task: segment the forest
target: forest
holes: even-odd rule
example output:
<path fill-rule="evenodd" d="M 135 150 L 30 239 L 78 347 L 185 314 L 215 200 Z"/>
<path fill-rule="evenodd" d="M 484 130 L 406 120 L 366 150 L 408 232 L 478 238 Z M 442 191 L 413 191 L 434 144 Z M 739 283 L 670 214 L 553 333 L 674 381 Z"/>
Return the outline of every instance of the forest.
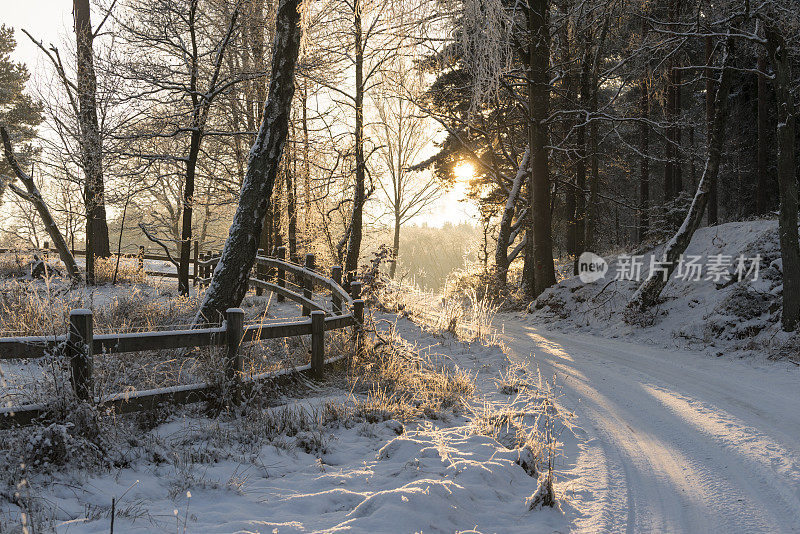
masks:
<path fill-rule="evenodd" d="M 297 3 L 283 6 L 267 1 L 180 1 L 97 3 L 94 26 L 89 1 L 74 3 L 75 38 L 52 45 L 51 37 L 3 28 L 4 96 L 2 122 L 8 133 L 6 153 L 19 152 L 17 164 L 4 163 L 3 241 L 10 246 L 84 242 L 88 260 L 87 281 L 92 282 L 92 258 L 125 252 L 145 237 L 174 255 L 181 291 L 187 293 L 192 244 L 205 251 L 222 247 L 256 161 L 254 150 L 265 138 L 281 149 L 260 172 L 263 217 L 253 221 L 259 248 L 269 251 L 285 243 L 293 260 L 312 250 L 353 273 L 373 251 L 364 248 L 364 234 L 385 227 L 392 258 L 401 257 L 400 232 L 460 179 L 465 182 L 484 238 L 473 243 L 494 293 L 507 293 L 509 267 L 521 263 L 514 287 L 531 300 L 556 281 L 553 259 L 578 258 L 583 251 L 603 252 L 671 237 L 685 220 L 690 221 L 667 256 L 674 263 L 697 227 L 780 212 L 783 260 L 787 279 L 800 274 L 794 243 L 796 175 L 792 62 L 798 10 L 793 2 L 585 1 L 552 2 L 364 0 Z M 30 84 L 28 68 L 10 58 L 18 38 L 37 45 L 45 71 Z M 800 311 L 796 287 L 785 283 L 785 327 L 794 328 Z M 49 199 L 50 226 L 38 215 L 28 182 Z M 268 124 L 269 98 L 286 120 Z M 280 8 L 299 13 L 297 20 L 279 20 Z M 466 164 L 469 176 L 456 176 Z"/>
<path fill-rule="evenodd" d="M 77 477 L 79 447 L 93 447 L 92 468 L 128 469 L 132 481 L 151 460 L 156 441 L 173 461 L 188 449 L 160 442 L 159 426 L 186 416 L 203 428 L 200 440 L 223 456 L 246 442 L 304 451 L 324 472 L 335 432 L 346 448 L 369 437 L 411 449 L 409 463 L 425 456 L 447 434 L 460 463 L 487 447 L 501 462 L 453 493 L 446 473 L 431 505 L 415 517 L 377 514 L 367 476 L 341 509 L 325 495 L 323 519 L 300 518 L 287 532 L 337 530 L 355 521 L 356 531 L 389 533 L 397 520 L 409 531 L 553 531 L 789 531 L 796 527 L 800 504 L 778 487 L 800 488 L 796 368 L 800 359 L 800 250 L 796 116 L 800 77 L 800 2 L 787 0 L 75 0 L 39 6 L 3 6 L 0 15 L 0 337 L 0 389 L 0 445 L 25 454 L 0 453 L 0 522 L 56 532 L 78 517 L 97 531 L 114 531 L 117 501 L 92 516 L 82 496 L 46 520 L 55 464 Z M 256 523 L 190 518 L 197 453 L 182 473 L 153 481 L 177 487 L 159 500 L 178 532 L 250 529 Z M 553 507 L 560 515 L 516 519 L 511 497 L 492 495 L 486 509 L 438 523 L 438 512 L 487 497 L 475 488 L 506 483 L 527 494 L 526 511 Z M 625 471 L 624 484 L 634 501 L 608 515 L 586 512 L 597 499 L 617 500 L 586 471 L 598 457 L 609 473 Z M 124 459 L 109 452 L 123 440 L 109 417 L 137 411 L 155 418 L 168 400 L 182 411 L 126 430 L 137 437 Z M 294 458 L 286 486 L 264 490 L 316 497 L 303 459 Z M 27 464 L 44 500 L 23 497 L 11 487 L 27 477 Z M 714 486 L 732 456 L 748 476 Z M 737 491 L 746 493 L 753 512 L 734 516 L 727 503 Z M 798 432 L 793 438 L 758 414 L 761 394 L 769 412 Z M 410 465 L 397 459 L 384 465 L 383 483 Z M 146 514 L 129 510 L 118 516 L 132 532 Z M 763 499 L 750 495 L 745 477 L 764 478 Z M 679 484 L 682 451 L 698 470 Z M 409 489 L 390 485 L 380 491 L 409 503 Z M 344 461 L 356 479 L 362 458 L 353 451 Z M 31 455 L 38 446 L 64 442 L 45 458 Z M 722 393 L 740 387 L 744 412 Z M 673 494 L 673 513 L 654 504 Z M 41 425 L 32 435 L 16 433 L 28 424 Z M 368 452 L 386 461 L 394 448 Z M 614 449 L 594 450 L 593 435 Z M 285 388 L 279 376 L 304 376 Z M 236 430 L 220 435 L 219 418 Z M 569 484 L 587 491 L 566 498 Z M 783 478 L 769 479 L 779 459 Z M 786 365 L 786 381 L 771 370 Z M 268 429 L 251 437 L 248 425 Z M 258 465 L 237 455 L 236 465 Z M 183 406 L 203 401 L 206 411 Z M 683 500 L 694 491 L 706 499 Z"/>

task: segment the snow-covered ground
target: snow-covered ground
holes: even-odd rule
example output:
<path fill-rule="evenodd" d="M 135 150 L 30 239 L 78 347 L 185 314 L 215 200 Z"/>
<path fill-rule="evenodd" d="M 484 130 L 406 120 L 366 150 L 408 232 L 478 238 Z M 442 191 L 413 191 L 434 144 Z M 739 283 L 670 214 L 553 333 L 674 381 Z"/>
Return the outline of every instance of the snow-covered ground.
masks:
<path fill-rule="evenodd" d="M 554 378 L 563 389 L 560 406 L 575 413 L 580 437 L 577 450 L 565 454 L 571 466 L 561 471 L 562 485 L 579 515 L 570 529 L 587 532 L 702 532 L 751 533 L 800 532 L 800 370 L 786 362 L 716 358 L 698 351 L 656 348 L 651 345 L 602 338 L 596 335 L 556 333 L 509 315 L 496 318 L 506 328 L 503 337 L 511 358 Z"/>
<path fill-rule="evenodd" d="M 698 263 L 704 265 L 699 281 L 690 276 L 679 279 L 673 274 L 662 293 L 663 301 L 636 325 L 624 323 L 622 311 L 639 283 L 629 280 L 614 280 L 623 261 L 628 265 L 630 260 L 623 254 L 606 257 L 609 268 L 604 279 L 585 284 L 577 277 L 570 277 L 544 292 L 530 307 L 532 312 L 523 320 L 561 332 L 576 332 L 614 338 L 628 339 L 657 346 L 696 350 L 716 356 L 735 358 L 745 356 L 798 359 L 800 337 L 781 331 L 780 316 L 782 286 L 777 228 L 775 220 L 758 220 L 701 228 L 695 234 L 685 254 L 686 258 L 699 257 Z M 720 255 L 726 258 L 735 282 L 728 284 L 711 279 L 707 265 Z M 738 257 L 761 257 L 757 280 L 752 280 L 753 274 L 738 283 L 735 271 Z M 642 278 L 648 273 L 652 254 L 660 259 L 663 245 L 653 249 L 631 252 L 642 256 Z"/>
<path fill-rule="evenodd" d="M 780 329 L 781 277 L 776 221 L 750 221 L 699 229 L 686 252 L 686 256 L 700 256 L 703 263 L 720 254 L 731 257 L 733 273 L 737 256 L 761 256 L 759 279 L 728 284 L 707 280 L 705 270 L 700 280 L 671 278 L 663 293 L 663 301 L 637 325 L 624 323 L 622 310 L 638 284 L 631 281 L 612 281 L 625 255 L 607 257 L 609 269 L 604 279 L 587 284 L 572 276 L 546 291 L 529 307 L 532 313 L 500 314 L 494 319 L 511 359 L 551 377 L 564 389 L 559 406 L 575 413 L 581 439 L 577 450 L 567 455 L 571 465 L 562 471 L 562 481 L 579 512 L 572 529 L 590 532 L 800 532 L 800 374 L 797 337 Z M 628 251 L 642 256 L 643 274 L 648 269 L 652 253 L 660 258 L 661 246 L 654 250 Z"/>
<path fill-rule="evenodd" d="M 453 336 L 426 331 L 405 318 L 390 314 L 377 315 L 377 328 L 387 336 L 390 330 L 423 356 L 472 374 L 477 390 L 465 409 L 401 421 L 385 416 L 337 420 L 317 429 L 304 428 L 299 412 L 291 412 L 298 423 L 267 442 L 250 439 L 262 431 L 236 418 L 209 419 L 195 410 L 180 411 L 110 456 L 126 459 L 121 466 L 107 468 L 49 468 L 39 465 L 20 480 L 14 480 L 24 501 L 37 503 L 29 509 L 36 522 L 52 524 L 57 532 L 109 532 L 114 499 L 114 532 L 264 532 L 565 532 L 575 512 L 566 498 L 558 508 L 530 508 L 528 502 L 546 476 L 546 459 L 536 473 L 529 467 L 534 453 L 529 449 L 512 447 L 502 434 L 491 436 L 481 429 L 499 414 L 529 411 L 531 420 L 545 412 L 536 412 L 540 377 L 522 370 L 512 371 L 511 388 L 501 391 L 509 361 L 499 347 L 457 341 Z M 352 394 L 334 384 L 308 384 L 303 400 L 287 398 L 275 411 L 302 409 L 305 414 L 320 413 L 328 402 L 348 404 Z M 5 493 L 7 501 L 0 505 L 0 531 L 21 529 L 20 509 L 10 503 L 16 499 Z M 564 449 L 575 450 L 576 437 L 564 425 L 569 416 L 554 415 L 552 427 Z M 563 498 L 564 487 L 556 481 L 556 493 Z M 557 469 L 565 460 L 558 456 Z"/>
<path fill-rule="evenodd" d="M 686 255 L 762 255 L 759 280 L 724 285 L 708 280 L 670 280 L 662 302 L 641 326 L 624 323 L 621 312 L 636 283 L 609 280 L 587 284 L 571 277 L 544 293 L 528 313 L 494 314 L 488 307 L 465 313 L 460 304 L 426 294 L 401 295 L 391 306 L 404 316 L 378 312 L 376 326 L 386 336 L 391 328 L 404 343 L 452 368 L 471 372 L 477 390 L 465 409 L 400 420 L 391 415 L 333 419 L 321 427 L 303 425 L 309 414 L 321 414 L 331 402 L 347 404 L 365 394 L 341 388 L 344 383 L 306 384 L 302 399 L 286 398 L 273 410 L 299 422 L 265 441 L 252 438 L 264 433 L 256 419 L 227 418 L 211 419 L 196 410 L 179 411 L 126 445 L 123 464 L 108 468 L 38 469 L 6 481 L 23 495 L 37 496 L 31 513 L 60 532 L 108 532 L 115 496 L 115 532 L 726 532 L 800 532 L 800 369 L 797 365 L 797 338 L 780 331 L 780 268 L 775 221 L 754 221 L 699 230 Z M 520 414 L 542 444 L 539 416 L 550 415 L 558 508 L 530 510 L 527 502 L 546 478 L 546 449 L 526 449 L 493 424 Z M 0 529 L 19 528 L 21 515 L 12 495 L 0 507 Z M 502 346 L 480 344 L 496 338 L 474 327 L 493 320 Z M 405 316 L 437 325 L 436 331 L 423 329 Z M 465 344 L 442 329 L 449 329 L 476 340 Z M 610 257 L 609 274 L 612 278 L 621 258 Z M 263 300 L 248 296 L 251 309 L 265 306 Z M 531 455 L 540 459 L 536 473 L 528 468 Z M 645 270 L 653 251 L 643 251 Z"/>

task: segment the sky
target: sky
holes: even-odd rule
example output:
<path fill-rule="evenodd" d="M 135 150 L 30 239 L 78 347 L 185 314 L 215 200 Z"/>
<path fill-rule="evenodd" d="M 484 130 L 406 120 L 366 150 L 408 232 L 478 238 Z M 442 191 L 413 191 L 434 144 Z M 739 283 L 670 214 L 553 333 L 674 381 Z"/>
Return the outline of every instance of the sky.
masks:
<path fill-rule="evenodd" d="M 22 27 L 30 32 L 33 36 L 47 44 L 52 43 L 58 43 L 60 39 L 66 32 L 71 31 L 72 23 L 72 2 L 68 0 L 0 0 L 0 23 L 14 28 L 18 46 L 12 58 L 26 63 L 32 74 L 38 68 L 43 66 L 42 54 L 29 38 L 19 31 Z"/>
<path fill-rule="evenodd" d="M 17 48 L 12 56 L 14 60 L 24 62 L 35 79 L 37 73 L 48 67 L 41 51 L 19 30 L 23 28 L 46 45 L 60 43 L 63 38 L 72 31 L 72 2 L 68 0 L 0 0 L 0 23 L 14 28 Z M 470 203 L 459 201 L 465 197 L 466 184 L 460 181 L 426 210 L 409 222 L 413 224 L 426 224 L 439 227 L 447 222 L 456 223 L 474 221 L 478 210 Z"/>

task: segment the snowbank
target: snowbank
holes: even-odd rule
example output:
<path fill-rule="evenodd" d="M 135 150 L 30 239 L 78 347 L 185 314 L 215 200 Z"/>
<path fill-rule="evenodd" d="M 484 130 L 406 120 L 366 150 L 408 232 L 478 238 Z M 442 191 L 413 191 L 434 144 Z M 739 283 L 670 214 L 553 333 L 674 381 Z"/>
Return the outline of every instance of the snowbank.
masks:
<path fill-rule="evenodd" d="M 737 257 L 753 258 L 760 255 L 759 274 L 755 281 L 751 276 L 740 282 L 735 280 L 728 284 L 707 279 L 705 270 L 700 280 L 671 278 L 662 294 L 662 301 L 645 320 L 645 327 L 628 325 L 622 321 L 622 310 L 639 284 L 631 280 L 614 280 L 615 275 L 628 259 L 623 254 L 606 257 L 609 267 L 605 278 L 591 283 L 584 283 L 577 277 L 571 277 L 544 292 L 529 308 L 528 320 L 564 332 L 579 331 L 615 338 L 635 338 L 639 341 L 656 345 L 703 350 L 715 355 L 757 356 L 797 358 L 798 339 L 780 329 L 780 316 L 782 287 L 777 222 L 772 220 L 729 223 L 697 230 L 685 254 L 686 258 L 700 255 L 703 263 L 720 254 L 731 257 L 733 273 Z M 659 259 L 663 250 L 663 244 L 653 249 L 626 253 L 642 255 L 642 276 L 646 276 L 652 255 Z"/>

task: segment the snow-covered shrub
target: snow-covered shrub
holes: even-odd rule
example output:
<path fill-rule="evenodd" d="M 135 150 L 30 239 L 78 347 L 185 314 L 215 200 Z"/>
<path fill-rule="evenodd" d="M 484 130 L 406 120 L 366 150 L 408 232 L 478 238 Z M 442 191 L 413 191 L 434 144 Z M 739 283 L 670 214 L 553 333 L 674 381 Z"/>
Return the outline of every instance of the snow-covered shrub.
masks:
<path fill-rule="evenodd" d="M 477 263 L 473 263 L 461 269 L 456 269 L 449 274 L 445 283 L 444 296 L 448 299 L 452 299 L 457 300 L 472 297 L 480 300 L 497 298 L 501 293 L 501 288 L 498 283 L 496 274 L 493 269 L 485 270 L 483 266 Z"/>
<path fill-rule="evenodd" d="M 745 284 L 736 284 L 728 295 L 720 303 L 714 310 L 721 314 L 729 315 L 741 320 L 749 320 L 768 312 L 772 303 L 778 300 L 772 295 L 766 294 L 755 291 L 750 288 Z"/>
<path fill-rule="evenodd" d="M 526 377 L 527 371 L 526 367 L 516 362 L 505 369 L 500 371 L 499 378 L 495 381 L 500 392 L 506 395 L 516 394 L 523 390 L 528 386 Z"/>
<path fill-rule="evenodd" d="M 539 477 L 537 489 L 533 495 L 526 500 L 526 504 L 529 510 L 533 510 L 537 508 L 546 507 L 557 507 L 557 502 L 555 492 L 553 485 L 553 477 L 551 471 Z"/>
<path fill-rule="evenodd" d="M 422 355 L 391 331 L 366 341 L 365 351 L 353 360 L 348 375 L 352 384 L 351 388 L 361 394 L 355 401 L 357 415 L 377 421 L 392 419 L 406 420 L 423 415 L 427 417 L 437 417 L 444 411 L 458 412 L 463 409 L 465 400 L 474 393 L 474 378 L 470 373 Z"/>
<path fill-rule="evenodd" d="M 565 318 L 569 316 L 569 312 L 567 308 L 567 304 L 563 294 L 557 290 L 559 286 L 555 286 L 551 288 L 548 288 L 535 300 L 531 304 L 529 308 L 529 312 L 536 310 L 541 310 L 545 309 L 561 318 Z"/>
<path fill-rule="evenodd" d="M 305 431 L 297 434 L 295 438 L 295 446 L 308 454 L 317 455 L 327 453 L 328 450 L 327 445 L 328 440 L 323 432 L 319 431 Z"/>
<path fill-rule="evenodd" d="M 372 305 L 377 304 L 383 289 L 390 279 L 381 271 L 381 266 L 392 259 L 392 251 L 388 245 L 381 244 L 374 253 L 368 265 L 362 265 L 360 279 L 362 283 L 362 298 L 367 304 Z"/>
<path fill-rule="evenodd" d="M 54 423 L 44 427 L 34 427 L 29 441 L 26 445 L 23 455 L 26 463 L 33 466 L 44 465 L 53 465 L 58 466 L 66 464 L 70 459 L 74 451 L 75 445 L 66 425 Z"/>
<path fill-rule="evenodd" d="M 411 317 L 436 331 L 447 331 L 462 340 L 478 342 L 491 345 L 498 343 L 491 324 L 499 308 L 490 298 L 480 298 L 473 289 L 465 288 L 463 293 L 450 293 L 451 297 L 424 291 L 412 286 L 390 283 L 385 286 L 380 296 L 381 309 Z"/>

